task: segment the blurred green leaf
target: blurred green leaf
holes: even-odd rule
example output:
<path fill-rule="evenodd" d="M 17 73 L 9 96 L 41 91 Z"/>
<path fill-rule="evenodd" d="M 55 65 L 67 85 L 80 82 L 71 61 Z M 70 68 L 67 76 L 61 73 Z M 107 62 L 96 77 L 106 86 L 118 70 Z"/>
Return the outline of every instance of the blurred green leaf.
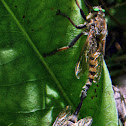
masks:
<path fill-rule="evenodd" d="M 87 73 L 79 80 L 76 79 L 74 72 L 74 68 L 78 59 L 81 48 L 87 36 L 82 37 L 78 43 L 71 49 L 46 58 L 41 57 L 43 53 L 49 52 L 56 48 L 64 46 L 71 42 L 80 31 L 75 29 L 68 20 L 56 14 L 59 9 L 64 13 L 70 16 L 76 24 L 83 23 L 78 9 L 74 0 L 68 0 L 70 1 L 63 0 L 55 1 L 57 0 L 49 1 L 51 0 L 41 1 L 42 0 L 34 1 L 26 1 L 24 0 L 20 1 L 12 0 L 14 1 L 1 0 L 0 9 L 1 10 L 0 17 L 0 86 L 0 126 L 10 125 L 17 126 L 44 126 L 51 125 L 60 111 L 67 105 L 71 105 L 74 110 L 78 104 L 79 100 L 80 91 L 86 80 Z M 112 125 L 117 125 L 117 116 L 111 83 L 110 78 L 104 64 L 104 70 L 99 84 L 93 84 L 88 93 L 88 97 L 85 99 L 83 106 L 80 113 L 80 118 L 84 118 L 86 116 L 92 116 L 93 120 L 93 125 L 96 126 Z M 83 11 L 86 11 L 85 7 Z M 80 5 L 82 3 L 79 1 Z"/>

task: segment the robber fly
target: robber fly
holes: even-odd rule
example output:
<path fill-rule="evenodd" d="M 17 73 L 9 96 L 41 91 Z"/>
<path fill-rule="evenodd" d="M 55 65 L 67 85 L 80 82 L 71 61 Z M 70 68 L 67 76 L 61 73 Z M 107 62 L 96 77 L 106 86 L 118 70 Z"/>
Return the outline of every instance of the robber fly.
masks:
<path fill-rule="evenodd" d="M 104 15 L 105 10 L 100 7 L 102 6 L 98 6 L 90 7 L 91 10 L 89 14 L 86 16 L 83 11 L 80 7 L 78 1 L 79 0 L 76 0 L 76 3 L 80 11 L 82 17 L 85 21 L 84 24 L 76 25 L 74 23 L 68 16 L 60 12 L 57 13 L 67 18 L 72 24 L 74 26 L 78 29 L 85 29 L 80 34 L 76 36 L 71 43 L 67 46 L 62 47 L 44 55 L 45 56 L 47 56 L 55 54 L 57 52 L 69 49 L 69 48 L 73 47 L 73 46 L 82 35 L 85 35 L 85 33 L 88 35 L 85 43 L 83 47 L 77 63 L 75 69 L 75 73 L 77 78 L 81 78 L 80 77 L 85 71 L 85 67 L 86 65 L 89 72 L 88 74 L 88 78 L 85 84 L 82 89 L 81 96 L 82 97 L 86 97 L 87 93 L 87 91 L 92 84 L 92 83 L 96 83 L 99 81 L 101 74 L 104 54 L 105 52 L 105 46 L 107 31 L 107 25 L 105 19 L 105 13 Z"/>
<path fill-rule="evenodd" d="M 71 116 L 71 108 L 72 107 L 68 106 L 61 112 L 60 112 L 59 116 L 58 116 L 53 124 L 53 126 L 91 126 L 92 122 L 92 118 L 91 117 L 87 117 L 79 120 L 80 121 L 77 121 L 78 119 L 77 115 L 73 114 Z"/>

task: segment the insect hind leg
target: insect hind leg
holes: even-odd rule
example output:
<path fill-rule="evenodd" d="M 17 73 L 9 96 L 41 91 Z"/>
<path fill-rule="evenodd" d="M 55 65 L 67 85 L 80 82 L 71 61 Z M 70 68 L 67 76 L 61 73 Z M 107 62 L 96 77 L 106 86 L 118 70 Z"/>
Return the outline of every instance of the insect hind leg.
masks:
<path fill-rule="evenodd" d="M 86 97 L 87 96 L 87 92 L 89 88 L 91 85 L 92 84 L 88 82 L 88 84 L 87 82 L 83 88 L 85 90 L 82 90 L 81 94 L 81 98 L 80 102 L 77 107 L 74 113 L 73 114 L 77 116 L 80 110 L 83 103 L 83 101 Z"/>
<path fill-rule="evenodd" d="M 78 115 L 82 105 L 83 101 L 86 96 L 85 97 L 81 97 L 80 103 L 78 105 L 74 113 L 73 114 L 77 116 Z"/>
<path fill-rule="evenodd" d="M 72 123 L 76 123 L 78 118 L 78 115 L 80 111 L 84 98 L 81 98 L 81 100 L 76 109 L 74 113 L 70 116 L 68 121 Z M 71 125 L 70 124 L 70 126 L 71 126 Z"/>
<path fill-rule="evenodd" d="M 68 46 L 65 46 L 52 51 L 53 52 L 45 53 L 44 52 L 43 57 L 45 57 L 53 55 L 58 52 L 66 50 L 74 46 L 77 41 L 83 34 L 83 32 L 82 32 L 76 36 Z"/>

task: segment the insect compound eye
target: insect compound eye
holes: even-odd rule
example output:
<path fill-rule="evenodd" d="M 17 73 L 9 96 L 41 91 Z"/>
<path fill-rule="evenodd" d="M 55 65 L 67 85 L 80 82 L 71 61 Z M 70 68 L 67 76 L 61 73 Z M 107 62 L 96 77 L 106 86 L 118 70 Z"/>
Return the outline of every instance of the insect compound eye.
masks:
<path fill-rule="evenodd" d="M 93 8 L 94 11 L 99 11 L 99 9 L 97 8 Z"/>
<path fill-rule="evenodd" d="M 100 11 L 100 9 L 96 7 L 92 9 L 94 10 L 92 11 L 98 12 L 96 11 Z M 104 11 L 106 10 L 102 9 L 101 8 L 102 12 L 106 12 Z"/>
<path fill-rule="evenodd" d="M 102 8 L 102 12 L 105 12 L 104 8 L 103 10 Z"/>

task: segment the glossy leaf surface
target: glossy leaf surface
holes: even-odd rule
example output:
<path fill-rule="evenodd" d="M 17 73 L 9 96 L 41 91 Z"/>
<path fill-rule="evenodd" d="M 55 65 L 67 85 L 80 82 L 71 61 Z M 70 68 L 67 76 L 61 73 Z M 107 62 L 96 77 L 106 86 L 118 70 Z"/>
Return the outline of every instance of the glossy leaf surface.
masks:
<path fill-rule="evenodd" d="M 70 16 L 76 24 L 84 23 L 80 15 L 79 10 L 76 5 L 74 0 L 58 0 L 60 1 L 54 0 L 41 0 L 33 1 L 23 0 L 19 1 L 15 0 L 1 0 L 0 3 L 0 72 L 0 125 L 3 126 L 7 125 L 20 126 L 43 126 L 52 125 L 58 114 L 66 105 L 71 105 L 74 111 L 79 101 L 79 97 L 81 89 L 86 80 L 87 73 L 85 73 L 83 77 L 78 80 L 75 76 L 74 69 L 83 43 L 85 42 L 86 36 L 81 38 L 79 42 L 71 49 L 67 51 L 58 53 L 58 54 L 45 58 L 43 58 L 41 54 L 52 51 L 52 50 L 66 45 L 81 31 L 75 29 L 68 20 L 56 14 L 59 9 L 64 13 Z M 106 69 L 105 64 L 103 74 L 99 83 L 92 86 L 88 93 L 88 97 L 85 99 L 84 104 L 81 110 L 80 119 L 90 115 L 93 119 L 93 126 L 101 126 L 101 121 L 104 126 L 109 124 L 112 126 L 117 125 L 116 113 L 115 104 L 113 97 L 113 91 L 112 91 L 110 78 Z"/>

